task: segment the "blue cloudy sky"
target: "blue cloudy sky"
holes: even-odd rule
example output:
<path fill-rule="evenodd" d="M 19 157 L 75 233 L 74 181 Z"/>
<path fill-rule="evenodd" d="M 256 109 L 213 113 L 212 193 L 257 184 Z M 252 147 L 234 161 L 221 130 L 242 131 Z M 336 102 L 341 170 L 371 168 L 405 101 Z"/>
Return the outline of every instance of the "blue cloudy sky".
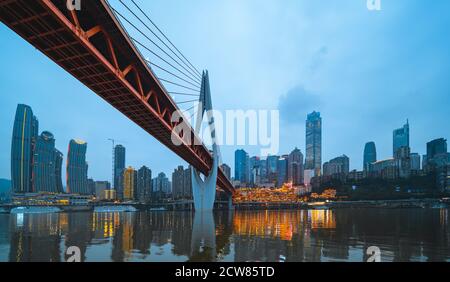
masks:
<path fill-rule="evenodd" d="M 376 141 L 379 159 L 391 157 L 392 151 L 392 130 L 403 125 L 408 117 L 410 122 L 412 151 L 424 154 L 426 142 L 439 137 L 450 138 L 450 28 L 450 1 L 382 0 L 382 11 L 367 11 L 366 0 L 333 1 L 267 0 L 224 0 L 220 1 L 198 0 L 137 0 L 142 6 L 198 68 L 207 68 L 210 73 L 214 107 L 221 110 L 234 109 L 279 109 L 281 114 L 280 153 L 290 152 L 296 145 L 304 152 L 305 145 L 304 128 L 306 114 L 313 110 L 320 111 L 323 118 L 323 161 L 344 154 L 349 155 L 352 168 L 361 169 L 364 143 L 368 141 Z M 89 176 L 99 180 L 111 178 L 111 145 L 107 139 L 112 137 L 122 141 L 127 148 L 127 165 L 138 166 L 145 164 L 155 172 L 171 172 L 176 165 L 184 163 L 179 158 L 3 25 L 0 25 L 1 50 L 0 117 L 0 178 L 10 178 L 10 142 L 16 103 L 26 103 L 32 107 L 40 122 L 40 130 L 50 130 L 55 134 L 57 147 L 66 153 L 70 138 L 79 138 L 88 141 Z M 232 166 L 235 147 L 226 145 L 222 150 L 223 160 Z M 258 154 L 259 147 L 245 147 L 250 154 Z"/>

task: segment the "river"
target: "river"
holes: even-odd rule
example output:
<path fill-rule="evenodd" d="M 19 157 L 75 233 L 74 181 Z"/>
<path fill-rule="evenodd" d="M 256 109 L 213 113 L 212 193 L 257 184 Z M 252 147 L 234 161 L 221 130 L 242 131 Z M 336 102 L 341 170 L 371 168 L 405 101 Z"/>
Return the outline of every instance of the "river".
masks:
<path fill-rule="evenodd" d="M 206 213 L 157 211 L 147 212 L 84 212 L 28 214 L 0 214 L 0 261 L 64 261 L 69 257 L 65 251 L 73 245 L 80 250 L 80 260 L 85 261 L 144 261 L 148 262 L 165 261 L 268 261 L 272 262 L 283 261 L 289 262 L 312 261 L 352 261 L 359 262 L 368 260 L 367 249 L 373 245 L 380 250 L 381 261 L 450 261 L 450 240 L 449 209 L 407 209 L 361 208 L 361 209 L 254 211 L 225 211 Z"/>

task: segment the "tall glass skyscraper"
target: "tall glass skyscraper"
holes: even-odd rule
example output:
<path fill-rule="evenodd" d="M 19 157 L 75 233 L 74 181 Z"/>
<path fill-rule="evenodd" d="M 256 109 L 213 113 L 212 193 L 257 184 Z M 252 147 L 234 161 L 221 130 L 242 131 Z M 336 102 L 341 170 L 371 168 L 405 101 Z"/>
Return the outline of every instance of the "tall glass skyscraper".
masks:
<path fill-rule="evenodd" d="M 279 158 L 277 162 L 277 187 L 282 187 L 284 183 L 286 183 L 288 179 L 288 158 L 287 156 L 283 156 Z"/>
<path fill-rule="evenodd" d="M 70 140 L 67 158 L 67 192 L 77 194 L 86 195 L 90 194 L 88 187 L 87 174 L 88 170 L 88 166 L 86 160 L 87 143 L 83 141 L 79 140 Z"/>
<path fill-rule="evenodd" d="M 319 112 L 314 112 L 307 115 L 306 126 L 306 145 L 305 168 L 307 170 L 314 170 L 316 176 L 321 176 L 321 154 L 322 120 Z"/>
<path fill-rule="evenodd" d="M 241 149 L 235 151 L 235 180 L 237 180 L 241 182 L 242 183 L 248 183 L 250 179 L 249 178 L 249 156 L 248 154 L 245 150 Z"/>
<path fill-rule="evenodd" d="M 119 187 L 121 186 L 121 177 L 125 168 L 125 162 L 126 150 L 124 146 L 120 145 L 116 145 L 114 148 L 114 173 L 113 188 L 120 193 L 123 191 L 123 187 Z"/>
<path fill-rule="evenodd" d="M 62 181 L 62 172 L 63 156 L 62 152 L 58 151 L 60 150 L 55 149 L 55 173 L 56 189 L 58 193 L 63 193 L 64 191 Z"/>
<path fill-rule="evenodd" d="M 33 175 L 34 177 L 33 182 L 34 192 L 51 192 L 55 193 L 58 192 L 56 181 L 57 177 L 56 157 L 55 141 L 54 137 L 52 133 L 48 131 L 43 131 L 40 136 L 38 136 L 34 152 L 33 163 Z"/>
<path fill-rule="evenodd" d="M 12 190 L 16 193 L 22 193 L 33 192 L 32 179 L 33 156 L 33 152 L 38 133 L 38 120 L 33 114 L 31 107 L 20 103 L 17 107 L 16 112 L 13 129 L 11 153 L 11 166 Z"/>
<path fill-rule="evenodd" d="M 374 142 L 369 142 L 365 144 L 363 160 L 363 169 L 366 171 L 370 170 L 369 169 L 369 165 L 377 161 L 377 157 L 376 146 Z"/>
<path fill-rule="evenodd" d="M 410 132 L 409 126 L 409 122 L 407 119 L 407 123 L 401 128 L 397 129 L 393 131 L 393 156 L 395 156 L 398 149 L 402 147 L 409 147 L 410 145 L 409 130 Z"/>

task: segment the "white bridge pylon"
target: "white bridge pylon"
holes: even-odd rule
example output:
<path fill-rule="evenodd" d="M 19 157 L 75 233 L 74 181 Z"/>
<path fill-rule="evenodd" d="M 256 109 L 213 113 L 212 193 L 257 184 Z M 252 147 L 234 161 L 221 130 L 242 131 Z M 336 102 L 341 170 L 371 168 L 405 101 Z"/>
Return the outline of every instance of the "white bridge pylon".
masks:
<path fill-rule="evenodd" d="M 214 120 L 212 109 L 211 95 L 209 81 L 208 71 L 203 71 L 202 78 L 199 101 L 199 108 L 197 112 L 196 121 L 195 133 L 199 135 L 201 126 L 205 112 L 206 112 L 208 125 L 211 134 L 212 146 L 213 150 L 212 159 L 213 163 L 209 175 L 205 176 L 204 181 L 200 176 L 200 172 L 193 167 L 191 171 L 193 198 L 195 211 L 209 211 L 213 209 L 214 205 L 219 162 L 219 150 L 216 139 Z"/>

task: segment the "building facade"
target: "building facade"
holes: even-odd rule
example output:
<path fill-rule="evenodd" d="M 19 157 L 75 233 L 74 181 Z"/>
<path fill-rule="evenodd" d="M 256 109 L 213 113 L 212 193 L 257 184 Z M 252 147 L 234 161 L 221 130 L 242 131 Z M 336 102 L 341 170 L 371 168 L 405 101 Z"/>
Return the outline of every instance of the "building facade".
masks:
<path fill-rule="evenodd" d="M 249 178 L 249 156 L 248 154 L 245 150 L 241 149 L 235 151 L 235 180 L 239 180 L 241 184 L 248 184 L 250 179 Z"/>
<path fill-rule="evenodd" d="M 231 180 L 231 169 L 229 165 L 228 167 L 228 165 L 224 163 L 225 164 L 221 164 L 220 167 L 227 178 L 227 179 Z"/>
<path fill-rule="evenodd" d="M 86 160 L 87 143 L 81 140 L 71 140 L 68 148 L 66 173 L 67 177 L 67 185 L 66 189 L 68 193 L 84 195 L 89 195 L 90 193 L 88 186 L 87 176 L 88 172 L 88 166 Z"/>
<path fill-rule="evenodd" d="M 306 126 L 306 148 L 305 165 L 305 169 L 310 170 L 314 170 L 316 176 L 321 176 L 322 158 L 322 120 L 319 112 L 314 112 L 307 115 Z"/>
<path fill-rule="evenodd" d="M 375 142 L 369 142 L 365 144 L 363 160 L 363 170 L 368 172 L 370 164 L 373 163 L 377 161 L 377 155 Z"/>
<path fill-rule="evenodd" d="M 397 129 L 393 131 L 393 156 L 395 156 L 397 150 L 402 147 L 410 147 L 410 133 L 409 122 L 407 119 L 407 123 L 401 128 Z"/>
<path fill-rule="evenodd" d="M 343 155 L 333 159 L 328 162 L 324 163 L 323 168 L 323 175 L 326 176 L 341 175 L 344 177 L 349 174 L 349 163 L 350 161 L 348 157 L 349 156 Z"/>
<path fill-rule="evenodd" d="M 289 154 L 288 163 L 288 182 L 292 182 L 293 185 L 298 185 L 303 184 L 303 175 L 304 177 L 303 168 L 303 155 L 300 150 L 300 149 L 296 148 Z"/>
<path fill-rule="evenodd" d="M 126 158 L 126 150 L 124 146 L 120 145 L 116 145 L 114 148 L 114 173 L 113 188 L 117 190 L 119 194 L 120 193 L 124 193 L 122 191 L 123 188 L 120 182 L 121 178 L 121 174 L 122 175 L 125 168 Z"/>
<path fill-rule="evenodd" d="M 282 187 L 284 183 L 286 183 L 288 179 L 288 156 L 283 156 L 279 158 L 277 162 L 277 187 Z"/>
<path fill-rule="evenodd" d="M 135 171 L 133 167 L 129 167 L 124 170 L 123 179 L 123 200 L 127 201 L 134 200 L 135 200 L 135 195 L 137 183 L 137 174 L 136 169 Z"/>
<path fill-rule="evenodd" d="M 23 193 L 34 192 L 32 182 L 33 156 L 33 152 L 38 135 L 38 120 L 33 114 L 31 107 L 20 103 L 17 107 L 14 122 L 12 138 L 11 157 L 11 167 L 12 191 L 16 193 Z"/>
<path fill-rule="evenodd" d="M 33 191 L 38 192 L 47 192 L 56 193 L 60 192 L 57 186 L 57 179 L 59 180 L 61 176 L 57 177 L 57 173 L 61 171 L 57 167 L 57 161 L 58 156 L 55 147 L 55 140 L 53 134 L 47 131 L 43 131 L 38 137 L 36 143 L 33 159 Z"/>
<path fill-rule="evenodd" d="M 136 197 L 139 202 L 146 202 L 150 201 L 152 188 L 151 186 L 152 182 L 152 172 L 148 167 L 144 166 L 142 166 L 137 172 L 137 186 Z"/>

